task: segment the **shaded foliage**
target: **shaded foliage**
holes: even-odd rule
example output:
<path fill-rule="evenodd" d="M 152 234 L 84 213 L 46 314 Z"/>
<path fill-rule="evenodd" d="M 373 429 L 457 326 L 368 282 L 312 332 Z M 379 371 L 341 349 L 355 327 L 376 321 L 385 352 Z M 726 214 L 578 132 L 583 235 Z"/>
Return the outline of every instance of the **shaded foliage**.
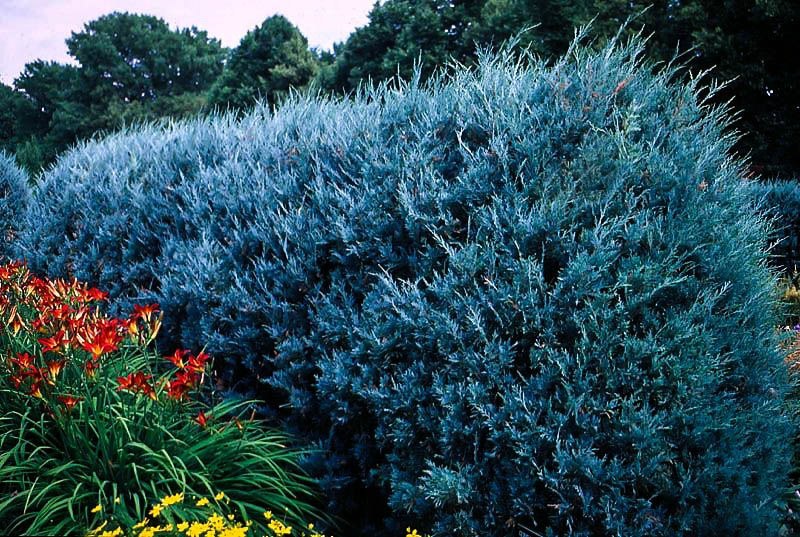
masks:
<path fill-rule="evenodd" d="M 78 66 L 66 65 L 38 60 L 28 64 L 15 82 L 16 96 L 14 120 L 4 145 L 14 148 L 18 161 L 32 172 L 37 173 L 75 142 L 131 124 L 167 117 L 185 117 L 201 111 L 206 104 L 205 92 L 222 71 L 225 52 L 219 42 L 196 28 L 173 30 L 162 20 L 152 16 L 113 12 L 88 23 L 81 32 L 74 33 L 67 41 L 68 52 L 78 62 Z"/>
<path fill-rule="evenodd" d="M 285 17 L 277 15 L 265 20 L 262 25 L 247 33 L 237 48 L 233 50 L 223 73 L 211 89 L 209 99 L 212 105 L 243 110 L 253 106 L 261 99 L 274 106 L 287 97 L 291 88 L 304 88 L 317 72 L 317 60 L 309 49 L 307 39 Z"/>
<path fill-rule="evenodd" d="M 734 107 L 742 112 L 737 127 L 747 135 L 735 148 L 740 154 L 752 154 L 753 171 L 770 176 L 792 176 L 800 173 L 800 154 L 795 149 L 800 139 L 800 106 L 797 83 L 800 79 L 800 56 L 779 53 L 796 49 L 796 37 L 800 31 L 800 3 L 786 0 L 634 0 L 630 1 L 610 0 L 389 0 L 374 5 L 367 25 L 354 31 L 345 42 L 337 47 L 335 64 L 321 72 L 320 86 L 338 90 L 352 90 L 365 80 L 382 81 L 397 75 L 406 78 L 412 73 L 414 61 L 421 60 L 423 78 L 451 58 L 469 64 L 475 61 L 475 45 L 497 45 L 528 28 L 520 39 L 520 44 L 547 58 L 557 57 L 565 51 L 572 37 L 572 29 L 593 20 L 594 31 L 601 36 L 611 37 L 626 19 L 636 16 L 636 24 L 653 33 L 648 43 L 647 52 L 654 60 L 670 61 L 677 50 L 686 53 L 691 69 L 696 72 L 714 67 L 714 76 L 722 80 L 733 80 L 729 87 L 716 95 L 716 103 L 723 103 L 734 97 Z"/>
<path fill-rule="evenodd" d="M 0 261 L 10 253 L 10 245 L 21 230 L 21 220 L 27 208 L 30 198 L 30 192 L 27 175 L 17 166 L 13 158 L 0 150 Z"/>
<path fill-rule="evenodd" d="M 770 258 L 773 265 L 785 273 L 790 274 L 800 272 L 800 184 L 796 181 L 782 181 L 776 180 L 762 183 L 750 182 L 749 187 L 752 191 L 755 200 L 768 217 L 774 220 L 774 229 L 770 251 Z"/>

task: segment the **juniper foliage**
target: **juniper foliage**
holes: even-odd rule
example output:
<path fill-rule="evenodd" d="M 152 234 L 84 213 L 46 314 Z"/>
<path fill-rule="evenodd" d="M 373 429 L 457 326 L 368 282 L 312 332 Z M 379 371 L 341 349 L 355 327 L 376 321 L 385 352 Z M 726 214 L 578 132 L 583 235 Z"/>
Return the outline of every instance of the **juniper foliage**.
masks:
<path fill-rule="evenodd" d="M 20 230 L 20 220 L 26 209 L 30 196 L 30 192 L 27 174 L 18 167 L 13 157 L 0 150 L 0 259 L 9 254 L 11 244 Z"/>
<path fill-rule="evenodd" d="M 109 290 L 118 305 L 157 300 L 170 320 L 163 345 L 202 346 L 225 360 L 230 387 L 265 398 L 264 412 L 327 450 L 327 457 L 308 462 L 330 495 L 332 512 L 353 523 L 352 533 L 368 535 L 379 525 L 374 513 L 386 514 L 385 528 L 395 533 L 413 521 L 439 535 L 770 535 L 776 533 L 776 501 L 786 486 L 791 426 L 782 409 L 787 377 L 776 343 L 774 277 L 766 265 L 767 222 L 753 212 L 741 163 L 729 157 L 728 111 L 710 106 L 699 79 L 683 86 L 672 64 L 657 70 L 641 60 L 642 40 L 615 40 L 597 51 L 579 39 L 553 66 L 527 55 L 484 54 L 475 70 L 455 68 L 431 81 L 367 90 L 351 101 L 296 97 L 273 115 L 263 107 L 237 121 L 228 116 L 133 131 L 81 146 L 44 175 L 16 250 L 38 271 L 75 276 Z"/>
<path fill-rule="evenodd" d="M 774 222 L 771 249 L 771 264 L 787 273 L 797 272 L 800 268 L 800 182 L 788 180 L 774 180 L 765 182 L 755 182 L 749 183 L 755 199 L 760 209 Z"/>

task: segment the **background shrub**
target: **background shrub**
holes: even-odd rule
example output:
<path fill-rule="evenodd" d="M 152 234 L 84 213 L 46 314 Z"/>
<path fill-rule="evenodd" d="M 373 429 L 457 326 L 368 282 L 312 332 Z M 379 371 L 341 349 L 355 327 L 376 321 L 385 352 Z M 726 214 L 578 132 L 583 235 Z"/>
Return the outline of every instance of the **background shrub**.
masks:
<path fill-rule="evenodd" d="M 772 237 L 773 245 L 771 249 L 771 263 L 778 268 L 789 274 L 800 269 L 800 181 L 774 180 L 765 182 L 754 182 L 748 183 L 755 198 L 768 216 L 774 219 L 774 232 Z"/>
<path fill-rule="evenodd" d="M 9 244 L 20 230 L 19 225 L 20 219 L 26 208 L 30 197 L 27 174 L 19 168 L 13 158 L 0 150 L 0 259 L 8 253 Z"/>
<path fill-rule="evenodd" d="M 787 485 L 790 425 L 781 412 L 787 379 L 775 336 L 775 279 L 765 266 L 766 223 L 752 212 L 751 194 L 741 181 L 742 165 L 727 156 L 732 143 L 724 110 L 711 109 L 699 94 L 699 83 L 679 85 L 672 65 L 655 73 L 640 61 L 641 41 L 614 41 L 596 51 L 578 43 L 552 67 L 532 57 L 484 56 L 475 70 L 454 70 L 422 87 L 418 82 L 366 92 L 351 102 L 297 98 L 272 116 L 262 107 L 238 122 L 226 117 L 130 132 L 73 150 L 43 177 L 17 250 L 38 270 L 77 276 L 109 290 L 121 308 L 133 301 L 158 301 L 170 321 L 163 344 L 194 348 L 207 339 L 209 352 L 228 358 L 223 379 L 238 391 L 258 394 L 268 402 L 261 410 L 327 450 L 327 456 L 306 462 L 330 493 L 332 510 L 354 525 L 353 534 L 369 535 L 385 514 L 386 531 L 397 533 L 409 520 L 443 535 L 666 535 L 773 534 L 777 524 L 775 501 Z"/>

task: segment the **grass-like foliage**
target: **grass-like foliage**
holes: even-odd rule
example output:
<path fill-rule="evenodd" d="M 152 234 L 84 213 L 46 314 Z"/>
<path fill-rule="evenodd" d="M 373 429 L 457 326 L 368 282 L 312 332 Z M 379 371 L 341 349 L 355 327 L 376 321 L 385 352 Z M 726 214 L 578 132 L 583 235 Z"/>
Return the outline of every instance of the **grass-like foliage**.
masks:
<path fill-rule="evenodd" d="M 700 78 L 684 85 L 677 67 L 643 64 L 639 38 L 592 48 L 579 40 L 553 65 L 524 54 L 484 55 L 474 71 L 457 67 L 429 83 L 370 90 L 350 102 L 299 97 L 274 114 L 260 108 L 238 122 L 227 116 L 125 133 L 75 149 L 44 176 L 15 249 L 39 270 L 74 275 L 108 288 L 118 308 L 139 301 L 160 301 L 167 316 L 164 344 L 198 348 L 208 338 L 209 352 L 230 359 L 223 370 L 236 389 L 264 395 L 264 410 L 327 451 L 307 461 L 330 493 L 332 509 L 353 525 L 352 535 L 373 535 L 382 515 L 392 535 L 411 520 L 444 536 L 623 535 L 631 537 L 694 535 L 771 535 L 777 530 L 776 502 L 787 489 L 791 426 L 783 408 L 788 376 L 777 344 L 775 279 L 766 266 L 767 223 L 754 214 L 741 163 L 729 157 L 728 111 L 710 107 Z"/>
<path fill-rule="evenodd" d="M 161 323 L 153 308 L 138 308 L 133 316 L 122 320 L 104 316 L 96 307 L 103 294 L 77 282 L 47 281 L 32 276 L 23 265 L 0 265 L 0 403 L 0 518 L 4 533 L 22 535 L 54 535 L 83 534 L 101 519 L 114 526 L 132 525 L 147 516 L 159 523 L 149 505 L 162 496 L 213 497 L 223 490 L 235 510 L 254 522 L 253 530 L 267 528 L 262 512 L 269 507 L 285 521 L 304 528 L 303 520 L 318 513 L 310 506 L 312 483 L 298 471 L 297 459 L 302 452 L 290 447 L 287 436 L 264 429 L 244 415 L 245 401 L 214 402 L 202 394 L 208 355 L 178 352 L 163 360 L 147 346 Z M 192 502 L 182 510 L 203 512 Z"/>
<path fill-rule="evenodd" d="M 13 241 L 20 229 L 19 227 L 22 216 L 26 210 L 30 195 L 27 174 L 19 168 L 12 157 L 0 151 L 0 259 L 8 253 L 8 246 Z"/>

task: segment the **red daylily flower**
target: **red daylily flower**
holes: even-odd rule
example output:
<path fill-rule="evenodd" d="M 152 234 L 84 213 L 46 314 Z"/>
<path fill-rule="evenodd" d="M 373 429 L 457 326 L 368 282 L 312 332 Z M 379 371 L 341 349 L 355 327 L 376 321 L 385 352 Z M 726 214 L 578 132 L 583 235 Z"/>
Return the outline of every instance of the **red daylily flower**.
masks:
<path fill-rule="evenodd" d="M 178 371 L 175 376 L 175 379 L 169 382 L 168 387 L 168 396 L 179 401 L 187 397 L 188 392 L 194 388 L 199 380 L 199 376 L 197 373 L 190 371 Z"/>
<path fill-rule="evenodd" d="M 186 363 L 184 362 L 184 358 L 190 354 L 188 350 L 183 350 L 177 349 L 172 356 L 167 356 L 164 358 L 180 369 L 184 369 L 186 367 Z"/>
<path fill-rule="evenodd" d="M 29 391 L 29 394 L 35 397 L 43 399 L 43 395 L 41 391 L 41 383 L 40 381 L 36 381 L 31 384 Z"/>
<path fill-rule="evenodd" d="M 42 347 L 42 352 L 46 353 L 50 352 L 55 353 L 59 353 L 62 348 L 66 348 L 69 343 L 69 339 L 66 335 L 63 329 L 59 330 L 54 336 L 47 338 L 40 338 L 38 341 Z"/>
<path fill-rule="evenodd" d="M 52 360 L 47 363 L 49 375 L 51 380 L 55 380 L 63 368 L 65 364 L 65 360 Z"/>
<path fill-rule="evenodd" d="M 194 418 L 194 421 L 200 425 L 201 427 L 205 427 L 207 426 L 208 416 L 202 411 L 200 411 L 198 415 Z"/>
<path fill-rule="evenodd" d="M 159 310 L 160 304 L 154 303 L 153 304 L 143 305 L 134 305 L 133 308 L 134 312 L 133 313 L 132 318 L 136 318 L 141 319 L 145 322 L 149 323 L 153 314 Z"/>
<path fill-rule="evenodd" d="M 34 360 L 32 356 L 28 353 L 19 353 L 15 358 L 11 358 L 10 361 L 22 372 L 31 370 L 34 366 Z"/>
<path fill-rule="evenodd" d="M 80 292 L 80 300 L 84 302 L 92 302 L 103 301 L 108 297 L 108 293 L 99 290 L 95 288 L 90 288 Z"/>
<path fill-rule="evenodd" d="M 82 348 L 93 355 L 91 356 L 96 359 L 105 354 L 117 350 L 122 338 L 118 331 L 119 324 L 110 320 L 106 321 L 98 320 L 97 326 L 88 328 L 85 334 L 77 336 Z"/>
<path fill-rule="evenodd" d="M 98 367 L 98 365 L 94 359 L 89 359 L 91 360 L 87 360 L 84 366 L 84 369 L 88 377 L 92 378 L 96 375 L 96 371 Z"/>
<path fill-rule="evenodd" d="M 68 394 L 65 395 L 59 395 L 57 398 L 64 406 L 67 410 L 67 411 L 71 411 L 74 406 L 83 399 L 82 398 L 73 396 Z"/>
<path fill-rule="evenodd" d="M 211 356 L 201 351 L 197 356 L 191 356 L 185 368 L 193 372 L 199 373 L 203 372 L 207 363 Z"/>
<path fill-rule="evenodd" d="M 134 393 L 139 392 L 143 393 L 153 399 L 156 399 L 156 395 L 155 391 L 149 382 L 153 375 L 135 372 L 126 376 L 117 378 L 118 386 L 117 391 L 130 391 Z"/>

